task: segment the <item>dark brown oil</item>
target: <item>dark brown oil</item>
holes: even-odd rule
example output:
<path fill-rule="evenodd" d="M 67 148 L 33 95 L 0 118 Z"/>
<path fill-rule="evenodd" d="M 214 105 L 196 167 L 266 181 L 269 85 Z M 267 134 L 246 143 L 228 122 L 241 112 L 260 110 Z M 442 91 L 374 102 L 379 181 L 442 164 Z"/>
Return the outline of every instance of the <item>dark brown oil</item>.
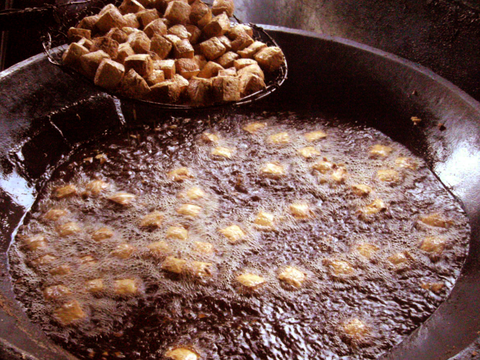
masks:
<path fill-rule="evenodd" d="M 167 350 L 176 346 L 189 347 L 205 359 L 352 359 L 375 358 L 399 342 L 427 319 L 452 289 L 468 250 L 469 226 L 461 208 L 419 159 L 417 170 L 400 169 L 402 180 L 394 186 L 376 180 L 377 169 L 395 168 L 395 159 L 400 156 L 414 157 L 408 150 L 375 130 L 347 125 L 334 126 L 320 118 L 306 121 L 291 113 L 251 117 L 235 116 L 212 125 L 201 119 L 174 120 L 159 127 L 106 136 L 101 143 L 82 148 L 57 170 L 19 233 L 19 237 L 42 233 L 49 239 L 47 249 L 26 252 L 18 238 L 9 252 L 16 293 L 33 320 L 39 323 L 48 335 L 81 359 L 161 359 Z M 190 231 L 187 241 L 167 239 L 176 257 L 214 263 L 216 271 L 213 277 L 202 281 L 166 273 L 161 268 L 161 260 L 146 257 L 144 250 L 149 243 L 165 239 L 165 228 L 179 222 Z M 81 323 L 62 327 L 52 317 L 52 311 L 60 304 L 45 300 L 42 292 L 45 287 L 59 284 L 68 286 L 88 316 Z M 102 179 L 112 186 L 100 197 L 76 196 L 58 200 L 51 196 L 54 188 L 69 183 L 75 184 L 81 191 L 91 179 Z M 346 169 L 349 175 L 345 183 L 337 183 L 312 171 L 311 165 L 324 157 Z M 284 287 L 277 278 L 279 269 L 291 264 L 307 274 L 307 280 L 299 291 Z M 133 278 L 142 284 L 140 296 L 117 297 L 109 290 L 114 279 Z M 448 238 L 448 246 L 440 256 L 433 257 L 418 248 L 422 238 L 436 235 Z M 268 281 L 254 292 L 244 292 L 234 278 L 245 270 L 261 275 Z M 369 336 L 354 341 L 343 333 L 342 323 L 351 318 L 361 319 L 369 328 Z M 233 223 L 238 224 L 247 232 L 247 241 L 232 245 L 217 230 Z M 418 216 L 436 212 L 453 222 L 448 229 L 418 226 Z M 287 212 L 289 203 L 306 201 L 313 210 L 313 217 L 299 222 Z M 347 260 L 356 270 L 351 276 L 333 276 L 324 259 Z M 161 211 L 165 217 L 163 226 L 155 231 L 137 226 L 144 215 L 155 210 Z M 263 231 L 252 224 L 259 210 L 274 213 L 276 223 L 274 231 Z M 265 162 L 277 162 L 284 166 L 287 175 L 279 178 L 262 177 L 260 170 Z M 77 234 L 60 239 L 54 227 L 66 221 L 76 221 L 83 229 Z M 366 218 L 359 215 L 359 210 L 379 197 L 388 205 L 386 210 Z M 132 206 L 122 207 L 105 198 L 119 190 L 138 196 Z M 120 243 L 127 243 L 140 250 L 129 259 L 117 259 L 109 253 Z M 199 218 L 185 219 L 174 210 L 188 202 L 202 206 Z M 194 177 L 183 182 L 172 182 L 165 174 L 181 166 L 189 167 Z M 386 260 L 391 254 L 409 251 L 412 260 L 404 268 L 396 269 Z M 107 291 L 93 296 L 85 290 L 85 280 L 103 278 Z M 369 150 L 375 144 L 390 145 L 394 150 L 388 157 L 380 159 L 369 158 Z M 193 186 L 200 186 L 207 194 L 206 199 L 187 201 L 178 195 Z M 352 249 L 363 241 L 380 248 L 369 261 Z M 216 145 L 236 149 L 231 159 L 214 160 L 209 153 Z M 102 226 L 114 228 L 114 237 L 100 242 L 92 241 L 90 233 Z M 192 246 L 194 241 L 211 242 L 217 250 L 212 256 L 195 253 Z M 44 220 L 43 215 L 51 208 L 67 209 L 69 214 L 55 223 Z M 267 136 L 284 131 L 289 133 L 290 143 L 284 146 L 268 144 Z M 353 195 L 349 186 L 356 183 L 367 184 L 375 190 L 365 198 Z M 322 154 L 308 161 L 297 154 L 297 149 L 312 145 Z M 253 135 L 243 130 L 242 126 L 254 121 L 266 122 L 268 127 Z M 39 268 L 30 262 L 47 252 L 57 257 L 53 263 Z M 205 130 L 220 135 L 219 144 L 206 144 L 199 139 Z M 48 269 L 67 263 L 72 269 L 71 275 L 50 275 Z M 328 137 L 311 143 L 305 140 L 303 133 L 324 130 Z M 445 286 L 438 294 L 420 287 L 424 282 L 444 282 Z M 79 258 L 87 255 L 94 257 L 98 262 L 91 266 L 81 265 Z"/>

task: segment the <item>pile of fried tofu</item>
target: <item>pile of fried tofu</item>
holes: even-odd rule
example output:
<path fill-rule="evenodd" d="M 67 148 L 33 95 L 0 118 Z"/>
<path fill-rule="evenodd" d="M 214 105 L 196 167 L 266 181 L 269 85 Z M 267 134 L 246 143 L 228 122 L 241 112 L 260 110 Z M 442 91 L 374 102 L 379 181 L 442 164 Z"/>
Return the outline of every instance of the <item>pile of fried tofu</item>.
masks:
<path fill-rule="evenodd" d="M 68 31 L 70 45 L 63 55 L 63 64 L 76 70 L 94 81 L 96 85 L 127 97 L 171 104 L 187 104 L 196 106 L 237 101 L 266 87 L 265 76 L 278 70 L 286 62 L 280 47 L 270 46 L 253 38 L 253 28 L 243 24 L 233 24 L 231 20 L 234 10 L 233 0 L 215 0 L 211 7 L 199 0 L 125 0 L 118 8 L 112 4 L 107 5 L 96 15 L 86 17 Z"/>

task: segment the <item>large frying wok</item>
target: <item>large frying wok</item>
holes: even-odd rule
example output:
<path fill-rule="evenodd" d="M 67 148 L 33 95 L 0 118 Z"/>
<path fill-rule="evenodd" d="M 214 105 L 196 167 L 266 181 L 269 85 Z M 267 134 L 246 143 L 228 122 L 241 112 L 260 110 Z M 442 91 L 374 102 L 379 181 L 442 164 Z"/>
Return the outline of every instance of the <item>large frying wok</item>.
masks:
<path fill-rule="evenodd" d="M 266 27 L 283 49 L 289 62 L 289 80 L 272 95 L 241 111 L 260 112 L 266 109 L 319 111 L 326 115 L 376 127 L 423 158 L 443 183 L 462 203 L 468 215 L 472 228 L 470 251 L 461 276 L 449 297 L 425 323 L 389 353 L 384 355 L 384 359 L 462 359 L 475 357 L 480 327 L 480 179 L 480 104 L 450 83 L 428 70 L 392 55 L 352 42 L 300 31 Z M 50 63 L 44 55 L 38 55 L 0 74 L 0 272 L 0 359 L 68 359 L 73 357 L 50 342 L 37 327 L 30 322 L 14 299 L 11 282 L 8 275 L 7 248 L 17 226 L 35 199 L 37 193 L 55 165 L 80 143 L 98 137 L 107 130 L 133 127 L 146 123 L 159 122 L 172 116 L 206 116 L 214 112 L 236 112 L 237 108 L 201 110 L 193 112 L 167 112 L 148 105 L 113 98 L 90 85 L 78 81 Z M 412 115 L 421 118 L 422 122 L 415 126 L 411 120 Z"/>

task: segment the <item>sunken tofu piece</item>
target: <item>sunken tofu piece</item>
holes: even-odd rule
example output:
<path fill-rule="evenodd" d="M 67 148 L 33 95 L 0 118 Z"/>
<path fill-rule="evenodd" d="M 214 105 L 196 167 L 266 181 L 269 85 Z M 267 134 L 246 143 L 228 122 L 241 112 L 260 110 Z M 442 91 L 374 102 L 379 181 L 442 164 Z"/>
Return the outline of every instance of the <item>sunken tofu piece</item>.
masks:
<path fill-rule="evenodd" d="M 316 163 L 312 165 L 312 169 L 318 171 L 323 174 L 325 174 L 331 171 L 335 168 L 335 164 L 329 161 L 324 158 L 324 159 L 319 161 Z"/>
<path fill-rule="evenodd" d="M 44 216 L 44 219 L 52 221 L 56 221 L 60 219 L 62 217 L 68 214 L 68 212 L 67 210 L 59 209 L 51 209 L 47 211 Z"/>
<path fill-rule="evenodd" d="M 298 289 L 302 287 L 304 282 L 306 279 L 306 274 L 296 268 L 291 266 L 287 266 L 279 273 L 278 278 L 280 280 L 285 283 Z"/>
<path fill-rule="evenodd" d="M 285 170 L 283 166 L 278 164 L 272 163 L 265 163 L 261 169 L 261 174 L 268 177 L 274 178 L 278 178 L 285 175 Z"/>
<path fill-rule="evenodd" d="M 132 204 L 132 203 L 136 198 L 136 196 L 132 194 L 124 192 L 118 192 L 108 197 L 108 201 L 109 200 L 123 206 L 128 206 Z"/>
<path fill-rule="evenodd" d="M 348 337 L 352 339 L 357 341 L 362 339 L 369 334 L 369 330 L 365 323 L 358 319 L 358 318 L 354 318 L 346 321 L 342 324 L 343 333 Z"/>
<path fill-rule="evenodd" d="M 439 255 L 443 252 L 446 247 L 446 240 L 442 238 L 438 237 L 434 237 L 430 236 L 431 237 L 426 237 L 422 242 L 420 248 L 420 249 L 424 251 L 435 255 Z"/>
<path fill-rule="evenodd" d="M 245 238 L 246 235 L 242 229 L 237 225 L 232 225 L 225 228 L 219 230 L 219 232 L 225 236 L 232 243 L 237 243 Z"/>
<path fill-rule="evenodd" d="M 302 156 L 306 159 L 314 157 L 320 155 L 320 152 L 313 147 L 310 146 L 308 147 L 301 148 L 297 150 L 298 154 Z"/>
<path fill-rule="evenodd" d="M 398 268 L 401 268 L 407 265 L 409 261 L 412 258 L 410 254 L 406 251 L 402 252 L 400 252 L 393 254 L 386 259 L 393 265 Z"/>
<path fill-rule="evenodd" d="M 129 35 L 128 42 L 136 54 L 148 54 L 151 48 L 151 41 L 149 37 L 142 31 L 135 31 Z"/>
<path fill-rule="evenodd" d="M 306 203 L 294 203 L 289 206 L 289 210 L 292 215 L 297 219 L 306 219 L 312 216 L 312 212 L 308 204 Z"/>
<path fill-rule="evenodd" d="M 71 274 L 71 267 L 67 264 L 64 264 L 51 269 L 49 272 L 52 275 L 59 275 L 59 276 Z"/>
<path fill-rule="evenodd" d="M 430 213 L 432 214 L 424 215 L 420 216 L 418 222 L 420 224 L 426 225 L 434 227 L 444 228 L 448 228 L 454 223 L 450 220 L 445 218 L 442 214 L 438 213 Z"/>
<path fill-rule="evenodd" d="M 256 289 L 265 283 L 266 281 L 264 278 L 258 275 L 251 273 L 246 272 L 236 277 L 236 281 L 244 287 L 248 289 L 252 290 Z"/>
<path fill-rule="evenodd" d="M 186 79 L 190 79 L 195 76 L 200 72 L 200 69 L 196 61 L 192 58 L 181 58 L 176 60 L 176 73 L 181 75 L 182 76 Z"/>
<path fill-rule="evenodd" d="M 164 19 L 156 19 L 152 21 L 146 26 L 145 27 L 143 31 L 149 38 L 153 38 L 155 36 L 159 36 L 167 34 L 168 29 L 166 24 L 165 23 Z"/>
<path fill-rule="evenodd" d="M 80 321 L 85 320 L 86 316 L 87 316 L 80 304 L 77 300 L 72 300 L 65 303 L 59 307 L 54 310 L 54 316 L 57 321 L 63 326 L 67 326 Z"/>
<path fill-rule="evenodd" d="M 119 45 L 117 57 L 115 60 L 116 61 L 122 64 L 124 64 L 125 59 L 130 56 L 135 54 L 129 43 L 123 43 Z"/>
<path fill-rule="evenodd" d="M 267 125 L 266 123 L 258 122 L 253 122 L 245 125 L 242 129 L 250 133 L 250 134 L 254 134 L 265 128 Z"/>
<path fill-rule="evenodd" d="M 187 88 L 187 95 L 190 100 L 192 104 L 203 105 L 211 103 L 213 98 L 212 83 L 210 79 L 197 77 L 193 76 L 190 80 L 189 84 Z"/>
<path fill-rule="evenodd" d="M 108 183 L 101 180 L 94 180 L 86 184 L 85 188 L 86 190 L 84 194 L 90 196 L 96 196 L 100 195 L 100 193 L 109 188 L 110 185 Z"/>
<path fill-rule="evenodd" d="M 229 30 L 231 25 L 229 17 L 224 13 L 216 16 L 203 28 L 203 32 L 207 38 L 210 38 L 223 35 Z"/>
<path fill-rule="evenodd" d="M 235 8 L 233 0 L 214 0 L 212 7 L 212 12 L 214 15 L 218 15 L 225 12 L 228 16 L 229 17 L 233 16 L 234 10 Z"/>
<path fill-rule="evenodd" d="M 111 255 L 116 257 L 120 259 L 125 259 L 129 258 L 136 252 L 136 248 L 126 243 L 116 245 L 115 249 L 110 252 Z"/>
<path fill-rule="evenodd" d="M 401 180 L 400 175 L 397 170 L 387 169 L 381 169 L 377 171 L 377 178 L 381 181 L 392 184 L 398 183 Z"/>
<path fill-rule="evenodd" d="M 91 30 L 85 29 L 80 28 L 70 27 L 67 32 L 67 37 L 69 42 L 77 42 L 83 38 L 89 39 L 90 41 L 91 37 Z"/>
<path fill-rule="evenodd" d="M 259 51 L 254 55 L 254 59 L 258 62 L 261 68 L 267 71 L 272 72 L 278 69 L 283 65 L 285 61 L 284 56 L 282 50 L 278 47 L 268 47 Z"/>
<path fill-rule="evenodd" d="M 445 283 L 443 282 L 423 282 L 422 284 L 421 282 L 421 287 L 426 290 L 429 290 L 435 293 L 440 293 L 443 288 L 445 287 Z"/>
<path fill-rule="evenodd" d="M 257 92 L 265 88 L 267 86 L 266 85 L 263 79 L 255 74 L 251 73 L 247 73 L 245 74 L 240 76 L 240 92 L 242 97 L 244 97 Z"/>
<path fill-rule="evenodd" d="M 156 84 L 151 87 L 150 98 L 151 100 L 163 103 L 175 103 L 179 100 L 181 93 L 181 89 L 177 81 L 173 80 L 166 80 Z"/>
<path fill-rule="evenodd" d="M 58 226 L 56 229 L 59 235 L 59 236 L 64 237 L 68 236 L 72 234 L 80 232 L 81 230 L 80 226 L 75 222 L 71 221 L 73 222 L 68 222 L 64 224 Z"/>
<path fill-rule="evenodd" d="M 218 57 L 216 61 L 224 68 L 228 68 L 233 66 L 236 59 L 238 59 L 239 55 L 232 51 L 229 51 Z"/>
<path fill-rule="evenodd" d="M 48 265 L 55 261 L 57 258 L 54 256 L 50 254 L 46 254 L 46 255 L 39 257 L 33 260 L 32 260 L 31 264 L 35 267 L 40 267 L 46 265 Z"/>
<path fill-rule="evenodd" d="M 134 69 L 136 73 L 143 77 L 147 77 L 152 73 L 153 69 L 153 62 L 149 54 L 136 54 L 130 56 L 126 58 L 124 63 L 125 65 L 125 70 L 127 73 L 130 69 Z"/>
<path fill-rule="evenodd" d="M 201 29 L 212 20 L 212 12 L 209 6 L 201 1 L 196 1 L 191 5 L 191 9 L 189 19 L 191 23 L 197 26 Z"/>
<path fill-rule="evenodd" d="M 100 64 L 95 75 L 94 80 L 95 85 L 111 90 L 115 89 L 120 83 L 125 73 L 125 69 L 124 65 L 112 60 L 108 59 L 104 59 Z"/>
<path fill-rule="evenodd" d="M 181 240 L 186 240 L 188 237 L 188 230 L 186 229 L 182 226 L 171 226 L 167 229 L 166 236 L 167 238 Z"/>
<path fill-rule="evenodd" d="M 151 243 L 146 247 L 149 251 L 150 255 L 157 258 L 162 258 L 166 256 L 171 252 L 170 250 L 170 246 L 164 241 L 159 241 Z"/>
<path fill-rule="evenodd" d="M 379 250 L 379 249 L 380 248 L 375 245 L 367 243 L 360 243 L 362 244 L 358 244 L 355 248 L 358 253 L 367 259 L 371 259 L 375 253 Z"/>
<path fill-rule="evenodd" d="M 341 276 L 352 275 L 355 271 L 354 267 L 348 262 L 347 261 L 335 259 L 333 260 L 326 259 L 324 262 L 325 265 L 329 266 L 331 274 L 337 276 Z"/>
<path fill-rule="evenodd" d="M 169 20 L 169 24 L 186 24 L 190 17 L 191 8 L 188 3 L 182 1 L 178 1 L 174 0 L 174 1 L 169 2 L 165 11 L 164 17 Z"/>
<path fill-rule="evenodd" d="M 178 214 L 183 215 L 189 217 L 197 217 L 200 213 L 202 209 L 200 206 L 191 204 L 185 204 L 183 205 L 182 205 L 176 210 Z"/>
<path fill-rule="evenodd" d="M 154 69 L 164 71 L 165 78 L 168 79 L 173 79 L 175 72 L 176 68 L 175 64 L 175 60 L 171 59 L 167 60 L 154 61 Z"/>
<path fill-rule="evenodd" d="M 139 1 L 135 0 L 123 0 L 122 4 L 118 7 L 118 8 L 122 14 L 134 13 L 138 13 L 140 11 L 144 10 L 145 8 Z"/>
<path fill-rule="evenodd" d="M 273 214 L 262 211 L 260 211 L 257 215 L 254 221 L 254 224 L 259 225 L 263 227 L 273 229 L 274 227 L 274 216 Z"/>
<path fill-rule="evenodd" d="M 161 266 L 162 270 L 173 273 L 178 274 L 182 274 L 185 272 L 186 268 L 186 260 L 170 256 L 167 256 L 165 260 L 163 262 Z"/>
<path fill-rule="evenodd" d="M 169 359 L 178 360 L 200 360 L 200 356 L 195 352 L 189 349 L 180 347 L 179 348 L 175 348 L 170 350 L 165 353 L 165 357 Z"/>
<path fill-rule="evenodd" d="M 206 194 L 201 188 L 197 187 L 193 187 L 191 188 L 185 192 L 185 196 L 191 200 L 197 200 L 205 197 L 206 195 Z"/>
<path fill-rule="evenodd" d="M 184 58 L 193 59 L 194 55 L 194 50 L 188 39 L 185 39 L 178 41 L 173 44 L 173 54 L 176 59 Z M 197 71 L 200 71 L 199 67 Z M 198 63 L 197 66 L 198 68 Z"/>
<path fill-rule="evenodd" d="M 352 192 L 356 195 L 359 196 L 366 196 L 372 192 L 372 188 L 367 185 L 363 184 L 353 184 L 351 187 Z"/>
<path fill-rule="evenodd" d="M 181 182 L 190 178 L 194 178 L 190 171 L 187 167 L 181 167 L 176 169 L 175 169 L 167 173 L 167 177 L 171 180 L 178 182 Z"/>
<path fill-rule="evenodd" d="M 218 58 L 226 52 L 226 48 L 222 42 L 216 37 L 213 37 L 199 44 L 199 50 L 203 56 L 204 55 L 208 60 L 213 60 Z"/>
<path fill-rule="evenodd" d="M 334 182 L 339 183 L 344 183 L 348 176 L 348 172 L 347 171 L 344 167 L 337 167 L 337 168 L 333 170 L 331 174 L 331 178 Z"/>
<path fill-rule="evenodd" d="M 72 294 L 71 290 L 67 287 L 63 285 L 54 285 L 48 287 L 44 289 L 43 293 L 46 300 L 53 301 L 57 301 L 65 298 Z"/>
<path fill-rule="evenodd" d="M 320 130 L 316 131 L 310 132 L 304 134 L 305 139 L 310 142 L 314 142 L 321 139 L 325 138 L 327 136 L 325 132 Z"/>
<path fill-rule="evenodd" d="M 62 56 L 63 63 L 65 66 L 69 66 L 78 69 L 80 68 L 80 60 L 82 56 L 88 54 L 90 50 L 86 48 L 86 47 L 74 42 L 74 43 L 70 44 L 66 51 L 65 52 Z"/>
<path fill-rule="evenodd" d="M 395 159 L 395 165 L 400 168 L 404 169 L 417 170 L 418 166 L 419 166 L 417 162 L 413 159 L 409 157 L 397 157 L 399 158 Z"/>
<path fill-rule="evenodd" d="M 101 32 L 106 33 L 112 28 L 122 28 L 128 25 L 120 11 L 116 7 L 112 7 L 112 8 L 104 13 L 100 13 L 100 16 L 94 26 L 99 29 Z"/>
<path fill-rule="evenodd" d="M 47 246 L 47 241 L 46 237 L 42 234 L 35 234 L 37 235 L 27 237 L 23 239 L 23 243 L 28 250 L 33 251 L 40 249 L 46 248 Z"/>
<path fill-rule="evenodd" d="M 168 40 L 164 37 L 160 35 L 154 35 L 151 40 L 151 48 L 150 46 L 151 51 L 155 52 L 160 58 L 161 59 L 165 59 L 169 54 L 173 47 L 173 44 Z"/>
<path fill-rule="evenodd" d="M 145 98 L 150 91 L 150 88 L 147 83 L 145 79 L 140 75 L 132 68 L 127 72 L 122 81 L 121 84 L 122 93 L 127 96 L 133 98 Z"/>
<path fill-rule="evenodd" d="M 118 51 L 119 43 L 115 40 L 109 37 L 105 36 L 101 37 L 97 37 L 92 40 L 92 48 L 89 50 L 92 52 L 96 51 L 101 50 L 108 54 L 110 58 L 114 59 L 118 56 Z"/>
<path fill-rule="evenodd" d="M 231 159 L 233 155 L 235 149 L 223 147 L 216 147 L 211 150 L 211 154 L 213 158 L 222 158 Z"/>
<path fill-rule="evenodd" d="M 212 277 L 213 275 L 213 265 L 214 264 L 205 262 L 197 261 L 193 261 L 185 266 L 185 271 L 188 275 L 193 276 L 199 278 L 205 278 Z"/>
<path fill-rule="evenodd" d="M 158 228 L 162 225 L 164 217 L 162 213 L 158 211 L 153 211 L 142 218 L 140 225 L 142 227 L 149 227 Z"/>
<path fill-rule="evenodd" d="M 125 278 L 127 279 L 118 279 L 114 281 L 114 293 L 117 295 L 135 295 L 139 293 L 139 289 L 136 281 L 137 280 Z"/>
<path fill-rule="evenodd" d="M 113 230 L 107 227 L 103 227 L 93 232 L 91 236 L 93 240 L 98 241 L 102 241 L 110 238 L 113 237 L 114 233 Z"/>
<path fill-rule="evenodd" d="M 385 210 L 386 210 L 387 206 L 386 205 L 382 199 L 375 199 L 374 201 L 363 208 L 361 209 L 361 213 L 364 215 L 373 215 Z"/>
<path fill-rule="evenodd" d="M 193 243 L 194 251 L 195 251 L 199 253 L 206 254 L 210 254 L 214 253 L 214 245 L 210 243 L 206 242 L 202 242 L 196 241 Z"/>
<path fill-rule="evenodd" d="M 54 196 L 58 199 L 61 199 L 67 197 L 72 196 L 77 194 L 77 188 L 76 186 L 72 184 L 69 184 L 64 186 L 58 187 L 55 190 Z"/>
<path fill-rule="evenodd" d="M 102 292 L 104 289 L 103 279 L 99 278 L 95 279 L 89 280 L 85 282 L 85 287 L 87 291 L 91 293 L 95 293 Z"/>
<path fill-rule="evenodd" d="M 92 266 L 96 264 L 97 262 L 95 258 L 89 255 L 85 255 L 87 256 L 80 257 L 79 260 L 79 261 L 81 265 Z"/>
<path fill-rule="evenodd" d="M 218 76 L 213 78 L 212 79 L 212 84 L 213 94 L 215 101 L 220 102 L 228 102 L 237 101 L 241 99 L 240 90 L 240 82 L 238 78 L 234 76 Z"/>
<path fill-rule="evenodd" d="M 264 43 L 259 41 L 254 41 L 254 42 L 245 48 L 238 51 L 238 54 L 243 58 L 253 58 L 255 54 L 259 52 L 261 50 L 267 48 L 267 44 Z"/>
<path fill-rule="evenodd" d="M 377 145 L 372 146 L 369 151 L 369 155 L 370 157 L 379 158 L 385 158 L 389 156 L 393 151 L 393 148 L 391 147 L 379 144 L 375 144 Z"/>

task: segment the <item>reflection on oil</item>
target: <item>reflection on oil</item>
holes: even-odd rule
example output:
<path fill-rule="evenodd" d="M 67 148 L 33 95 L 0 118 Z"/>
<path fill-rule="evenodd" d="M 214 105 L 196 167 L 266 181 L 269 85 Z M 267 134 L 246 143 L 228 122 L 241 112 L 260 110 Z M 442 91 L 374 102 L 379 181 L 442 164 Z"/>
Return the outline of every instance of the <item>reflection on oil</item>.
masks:
<path fill-rule="evenodd" d="M 0 187 L 18 204 L 28 209 L 31 207 L 35 200 L 34 190 L 26 180 L 22 177 L 14 170 L 13 172 L 7 175 L 3 174 L 0 177 Z"/>

